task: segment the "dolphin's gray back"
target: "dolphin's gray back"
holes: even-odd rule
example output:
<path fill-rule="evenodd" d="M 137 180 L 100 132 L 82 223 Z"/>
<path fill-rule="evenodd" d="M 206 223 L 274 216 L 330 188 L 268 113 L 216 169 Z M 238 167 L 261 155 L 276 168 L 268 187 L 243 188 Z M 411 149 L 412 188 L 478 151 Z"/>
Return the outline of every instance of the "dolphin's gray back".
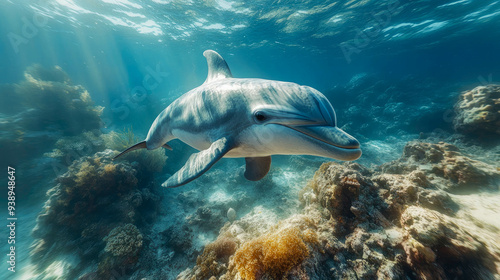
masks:
<path fill-rule="evenodd" d="M 242 120 L 251 118 L 252 108 L 262 104 L 279 104 L 286 105 L 301 98 L 306 110 L 313 107 L 313 100 L 310 95 L 311 88 L 298 85 L 294 83 L 260 79 L 250 79 L 226 78 L 206 83 L 188 92 L 169 105 L 158 117 L 153 124 L 148 135 L 146 142 L 153 146 L 158 147 L 175 138 L 179 138 L 183 141 L 189 144 L 191 139 L 181 139 L 182 138 L 196 138 L 189 135 L 196 135 L 197 139 L 204 136 L 203 141 L 207 143 L 211 143 L 222 137 L 221 133 L 230 134 L 234 131 L 241 131 L 247 128 L 241 124 L 249 126 L 251 122 Z M 195 144 L 191 146 L 199 149 Z"/>
<path fill-rule="evenodd" d="M 259 79 L 243 79 L 229 78 L 216 81 L 206 84 L 194 89 L 172 103 L 169 107 L 170 124 L 173 128 L 188 130 L 194 132 L 206 130 L 208 128 L 217 129 L 223 127 L 226 129 L 237 129 L 241 130 L 242 118 L 251 118 L 251 109 L 257 104 L 281 104 L 286 105 L 287 100 L 292 100 L 297 98 L 297 96 L 302 97 L 304 104 L 308 104 L 312 107 L 312 101 L 308 97 L 308 93 L 306 88 L 293 83 Z"/>

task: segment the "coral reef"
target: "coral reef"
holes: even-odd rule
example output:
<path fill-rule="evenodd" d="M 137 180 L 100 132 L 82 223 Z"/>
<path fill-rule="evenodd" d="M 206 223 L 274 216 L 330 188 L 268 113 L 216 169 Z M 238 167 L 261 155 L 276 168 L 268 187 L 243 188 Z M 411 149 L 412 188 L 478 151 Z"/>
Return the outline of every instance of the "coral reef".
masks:
<path fill-rule="evenodd" d="M 405 146 L 402 157 L 398 160 L 392 162 L 381 166 L 383 172 L 388 173 L 400 174 L 406 172 L 415 171 L 416 174 L 423 173 L 426 179 L 443 190 L 450 192 L 473 192 L 480 188 L 498 189 L 500 178 L 500 174 L 497 168 L 477 160 L 472 159 L 463 153 L 455 146 L 447 143 L 441 142 L 435 144 L 412 141 Z M 423 174 L 419 175 L 424 178 Z"/>
<path fill-rule="evenodd" d="M 486 86 L 480 86 L 468 91 L 464 92 L 460 95 L 459 100 L 454 107 L 456 115 L 453 123 L 456 131 L 467 134 L 484 134 L 499 135 L 500 133 L 500 85 L 488 85 Z"/>
<path fill-rule="evenodd" d="M 86 131 L 96 130 L 101 127 L 101 115 L 103 108 L 93 104 L 89 92 L 79 85 L 73 85 L 65 72 L 58 65 L 48 70 L 38 65 L 34 65 L 27 68 L 24 74 L 24 80 L 17 84 L 0 86 L 0 131 L 0 151 L 3 159 L 10 159 L 10 164 L 21 162 L 49 149 L 53 143 L 63 136 L 74 136 Z"/>
<path fill-rule="evenodd" d="M 104 251 L 100 253 L 99 260 L 98 269 L 96 276 L 100 278 L 110 278 L 113 276 L 113 272 L 125 267 L 129 269 L 137 264 L 140 251 L 143 245 L 143 236 L 135 225 L 129 223 L 125 225 L 114 227 L 103 240 L 106 244 Z"/>
<path fill-rule="evenodd" d="M 196 266 L 181 273 L 177 279 L 406 279 L 494 279 L 500 271 L 500 247 L 495 240 L 500 240 L 499 230 L 496 225 L 485 223 L 470 215 L 461 198 L 471 193 L 498 193 L 499 172 L 497 166 L 492 166 L 466 155 L 453 145 L 441 142 L 436 144 L 412 141 L 407 144 L 400 159 L 372 168 L 367 168 L 355 163 L 324 163 L 306 187 L 299 194 L 303 212 L 279 221 L 270 213 L 261 214 L 262 210 L 254 210 L 240 219 L 225 225 L 220 231 L 218 239 L 209 245 L 199 257 Z M 231 245 L 224 258 L 218 258 L 213 248 L 228 238 Z"/>
<path fill-rule="evenodd" d="M 28 118 L 21 121 L 23 127 L 28 130 L 40 130 L 55 129 L 63 132 L 64 135 L 77 135 L 84 131 L 100 128 L 101 122 L 102 107 L 94 106 L 88 91 L 81 86 L 72 85 L 70 80 L 66 73 L 58 66 L 51 69 L 45 69 L 39 65 L 34 65 L 26 69 L 24 76 L 25 80 L 15 86 L 16 96 L 21 99 L 24 108 L 33 108 Z"/>
<path fill-rule="evenodd" d="M 133 270 L 138 258 L 137 254 L 142 245 L 142 236 L 135 226 L 142 226 L 152 222 L 157 211 L 159 197 L 153 193 L 153 184 L 148 182 L 150 178 L 139 177 L 137 164 L 131 164 L 124 161 L 114 163 L 111 159 L 115 152 L 109 150 L 92 155 L 83 157 L 69 166 L 68 171 L 57 179 L 58 184 L 48 192 L 49 197 L 42 212 L 37 219 L 37 225 L 33 230 L 32 234 L 35 238 L 30 254 L 33 259 L 37 259 L 36 268 L 38 272 L 43 274 L 60 255 L 71 253 L 79 257 L 80 265 L 72 270 L 65 272 L 68 278 L 74 278 L 92 267 L 99 267 L 97 274 L 101 277 L 108 277 L 111 272 L 126 264 L 128 268 Z"/>
<path fill-rule="evenodd" d="M 104 236 L 103 241 L 107 242 L 104 251 L 109 252 L 114 256 L 119 257 L 129 256 L 130 257 L 136 257 L 142 247 L 142 242 L 143 238 L 140 232 L 136 226 L 132 224 L 127 224 L 123 226 L 115 227 L 105 238 Z"/>

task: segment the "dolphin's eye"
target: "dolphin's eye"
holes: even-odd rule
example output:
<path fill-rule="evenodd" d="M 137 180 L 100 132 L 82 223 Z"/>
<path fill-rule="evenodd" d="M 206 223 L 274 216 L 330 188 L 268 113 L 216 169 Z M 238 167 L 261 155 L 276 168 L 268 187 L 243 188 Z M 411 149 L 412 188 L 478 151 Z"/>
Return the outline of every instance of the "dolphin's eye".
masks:
<path fill-rule="evenodd" d="M 259 111 L 258 111 L 254 113 L 255 119 L 260 122 L 265 121 L 267 119 L 267 115 L 266 117 L 263 112 Z"/>

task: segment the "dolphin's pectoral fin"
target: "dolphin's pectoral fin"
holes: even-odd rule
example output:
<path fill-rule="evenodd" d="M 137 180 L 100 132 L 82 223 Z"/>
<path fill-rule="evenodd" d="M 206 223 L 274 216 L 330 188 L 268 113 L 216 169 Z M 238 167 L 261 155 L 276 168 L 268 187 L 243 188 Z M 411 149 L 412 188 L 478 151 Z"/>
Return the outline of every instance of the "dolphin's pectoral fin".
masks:
<path fill-rule="evenodd" d="M 266 156 L 268 157 L 247 157 L 245 158 L 246 164 L 246 169 L 244 174 L 245 178 L 251 181 L 257 181 L 261 179 L 266 176 L 270 169 L 271 163 L 271 156 Z"/>
<path fill-rule="evenodd" d="M 169 150 L 173 150 L 172 147 L 165 143 L 166 144 L 162 145 L 162 147 Z"/>
<path fill-rule="evenodd" d="M 162 184 L 163 187 L 171 188 L 180 186 L 188 183 L 197 178 L 207 171 L 220 159 L 230 150 L 233 148 L 231 141 L 224 137 L 216 141 L 207 149 L 191 155 L 183 167 Z"/>
<path fill-rule="evenodd" d="M 227 78 L 232 78 L 231 72 L 225 60 L 216 52 L 212 50 L 207 50 L 202 54 L 206 57 L 208 66 L 208 74 L 204 84 L 215 80 Z"/>

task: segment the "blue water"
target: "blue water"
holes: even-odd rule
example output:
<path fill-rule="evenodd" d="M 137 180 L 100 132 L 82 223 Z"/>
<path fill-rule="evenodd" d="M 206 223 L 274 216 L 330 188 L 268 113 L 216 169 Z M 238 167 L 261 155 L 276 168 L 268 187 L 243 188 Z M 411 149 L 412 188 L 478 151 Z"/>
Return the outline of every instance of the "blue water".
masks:
<path fill-rule="evenodd" d="M 225 58 L 234 76 L 289 81 L 313 87 L 324 93 L 332 103 L 337 113 L 338 124 L 368 147 L 360 162 L 368 165 L 382 163 L 397 158 L 404 143 L 422 133 L 440 132 L 452 133 L 451 122 L 447 116 L 459 93 L 479 85 L 500 82 L 500 2 L 472 0 L 432 1 L 368 1 L 255 1 L 250 4 L 222 0 L 202 1 L 155 0 L 149 1 L 110 0 L 92 1 L 60 0 L 32 1 L 1 0 L 0 5 L 0 84 L 11 85 L 21 82 L 26 68 L 36 63 L 47 69 L 59 65 L 75 85 L 83 85 L 96 105 L 104 106 L 102 131 L 106 132 L 131 127 L 141 139 L 145 136 L 150 125 L 160 111 L 182 94 L 204 82 L 207 71 L 203 50 L 214 49 Z M 47 189 L 56 176 L 43 158 L 43 153 L 52 150 L 52 144 L 20 159 L 2 159 L 2 164 L 9 164 L 9 160 L 32 168 L 21 172 L 18 200 L 24 220 L 19 223 L 18 267 L 28 270 L 29 258 L 30 232 L 36 224 L 35 217 L 41 210 Z M 163 172 L 169 175 L 179 168 L 193 150 L 174 142 L 175 151 L 168 155 L 172 160 Z M 2 261 L 0 279 L 23 279 L 22 274 L 13 275 L 6 270 L 6 262 Z M 9 114 L 9 105 L 3 99 L 1 115 Z M 5 261 L 6 244 L 1 241 L 2 254 Z M 286 166 L 287 157 L 276 160 Z M 6 237 L 7 233 L 3 227 L 0 235 Z M 2 221 L 6 211 L 1 210 Z"/>

